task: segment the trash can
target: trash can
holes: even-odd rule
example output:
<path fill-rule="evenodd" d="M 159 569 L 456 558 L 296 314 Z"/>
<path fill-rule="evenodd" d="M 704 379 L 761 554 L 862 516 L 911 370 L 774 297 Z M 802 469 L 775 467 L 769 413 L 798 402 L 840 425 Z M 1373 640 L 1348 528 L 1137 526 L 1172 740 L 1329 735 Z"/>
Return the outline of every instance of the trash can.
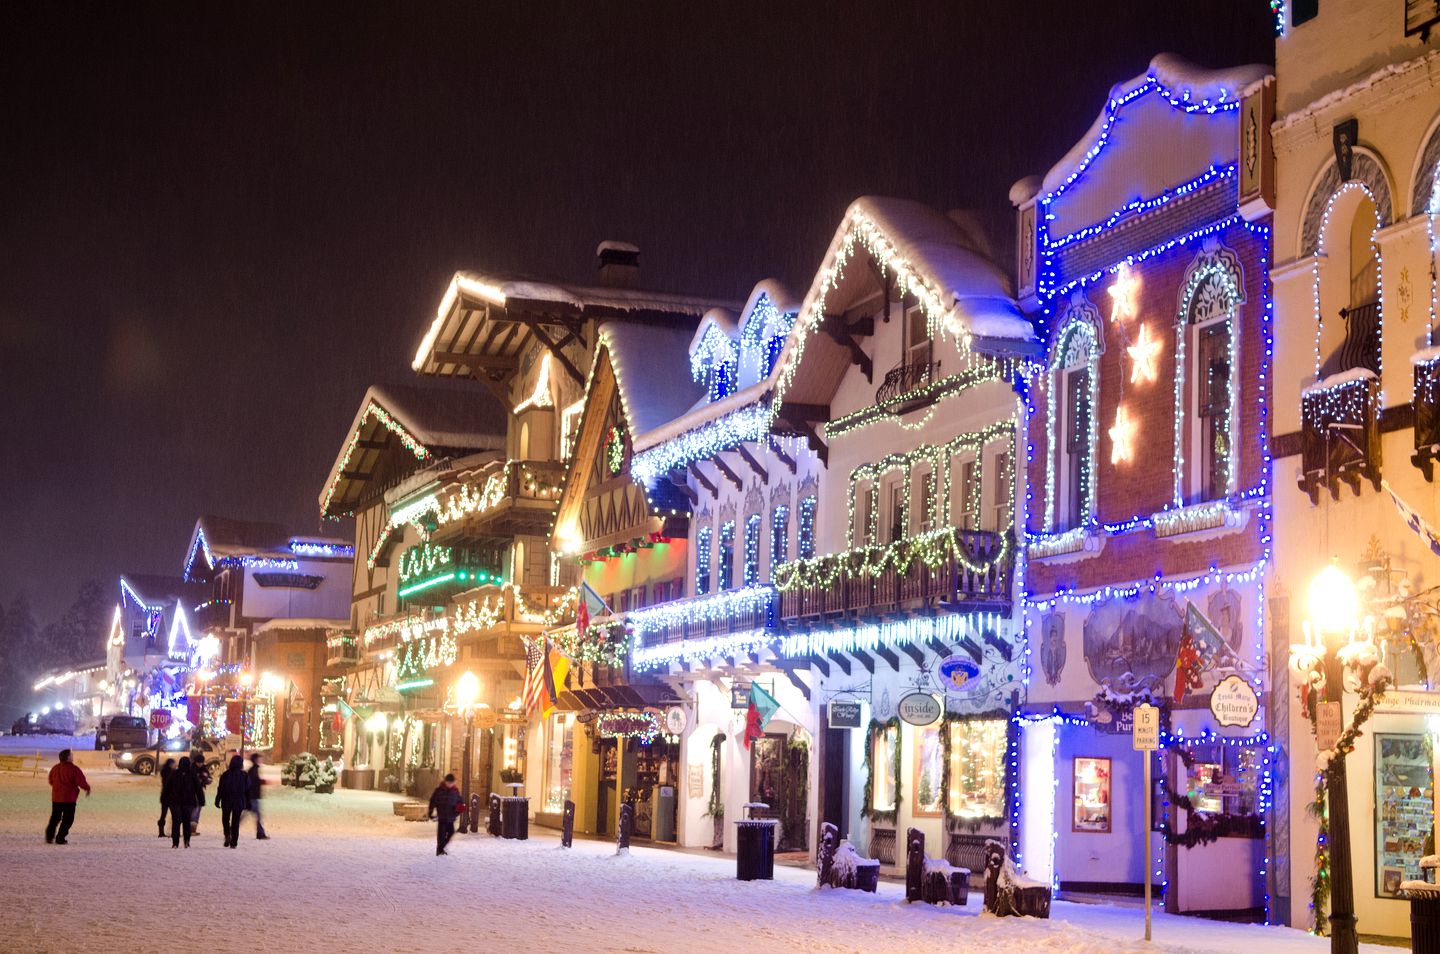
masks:
<path fill-rule="evenodd" d="M 774 866 L 775 828 L 778 823 L 776 819 L 743 819 L 735 822 L 737 829 L 737 879 L 742 881 L 763 880 L 774 880 Z"/>
<path fill-rule="evenodd" d="M 528 840 L 528 797 L 520 796 L 501 797 L 501 834 L 503 838 L 518 840 Z"/>

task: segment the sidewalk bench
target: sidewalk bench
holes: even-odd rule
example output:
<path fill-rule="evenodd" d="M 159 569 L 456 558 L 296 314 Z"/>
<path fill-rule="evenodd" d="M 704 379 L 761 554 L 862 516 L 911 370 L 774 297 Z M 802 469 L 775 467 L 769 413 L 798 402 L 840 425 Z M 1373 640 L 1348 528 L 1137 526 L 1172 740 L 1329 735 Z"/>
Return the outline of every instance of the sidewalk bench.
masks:
<path fill-rule="evenodd" d="M 986 844 L 985 853 L 986 860 L 984 902 L 985 909 L 998 916 L 1016 915 L 1049 918 L 1052 897 L 1050 885 L 1019 874 L 1000 842 L 990 839 Z"/>
<path fill-rule="evenodd" d="M 822 825 L 819 846 L 817 852 L 817 888 L 826 886 L 860 890 L 876 893 L 881 862 L 877 859 L 867 859 L 860 856 L 848 840 L 841 840 L 836 825 L 827 822 Z"/>
<path fill-rule="evenodd" d="M 917 829 L 911 828 L 907 830 L 906 901 L 964 906 L 968 900 L 969 881 L 971 873 L 969 869 L 952 866 L 947 860 L 928 858 L 925 854 L 925 835 Z"/>

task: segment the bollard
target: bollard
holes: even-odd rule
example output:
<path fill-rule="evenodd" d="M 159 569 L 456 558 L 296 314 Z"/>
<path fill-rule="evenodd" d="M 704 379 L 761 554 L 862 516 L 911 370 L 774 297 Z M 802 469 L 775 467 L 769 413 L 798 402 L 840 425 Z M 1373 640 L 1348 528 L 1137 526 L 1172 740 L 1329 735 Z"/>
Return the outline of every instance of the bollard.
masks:
<path fill-rule="evenodd" d="M 573 801 L 566 799 L 564 805 L 562 818 L 561 841 L 562 847 L 572 848 L 575 816 L 575 805 Z"/>

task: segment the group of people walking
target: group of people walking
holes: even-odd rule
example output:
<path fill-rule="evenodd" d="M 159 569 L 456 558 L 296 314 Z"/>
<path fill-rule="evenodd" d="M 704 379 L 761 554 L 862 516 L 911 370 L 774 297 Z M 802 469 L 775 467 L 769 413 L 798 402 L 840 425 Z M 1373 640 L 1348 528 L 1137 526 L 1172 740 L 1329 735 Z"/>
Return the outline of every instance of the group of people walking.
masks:
<path fill-rule="evenodd" d="M 192 836 L 198 835 L 199 818 L 206 801 L 206 791 L 212 780 L 211 772 L 201 756 L 167 760 L 161 771 L 161 814 L 157 824 L 159 837 L 165 837 L 165 822 L 168 813 L 172 848 L 189 847 Z M 238 848 L 240 820 L 244 812 L 254 812 L 258 840 L 266 839 L 260 807 L 261 793 L 264 782 L 260 775 L 261 753 L 251 752 L 248 772 L 239 753 L 232 754 L 228 766 L 221 775 L 216 786 L 215 806 L 220 809 L 225 848 Z"/>

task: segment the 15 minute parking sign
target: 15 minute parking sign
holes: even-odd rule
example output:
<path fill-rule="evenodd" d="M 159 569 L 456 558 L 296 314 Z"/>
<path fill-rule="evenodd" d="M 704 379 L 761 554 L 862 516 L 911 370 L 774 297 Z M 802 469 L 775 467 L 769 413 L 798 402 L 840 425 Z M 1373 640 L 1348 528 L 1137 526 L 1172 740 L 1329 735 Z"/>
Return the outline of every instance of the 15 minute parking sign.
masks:
<path fill-rule="evenodd" d="M 1133 707 L 1133 749 L 1137 751 L 1154 751 L 1159 749 L 1159 730 L 1160 726 L 1159 709 L 1152 705 L 1142 703 Z"/>

